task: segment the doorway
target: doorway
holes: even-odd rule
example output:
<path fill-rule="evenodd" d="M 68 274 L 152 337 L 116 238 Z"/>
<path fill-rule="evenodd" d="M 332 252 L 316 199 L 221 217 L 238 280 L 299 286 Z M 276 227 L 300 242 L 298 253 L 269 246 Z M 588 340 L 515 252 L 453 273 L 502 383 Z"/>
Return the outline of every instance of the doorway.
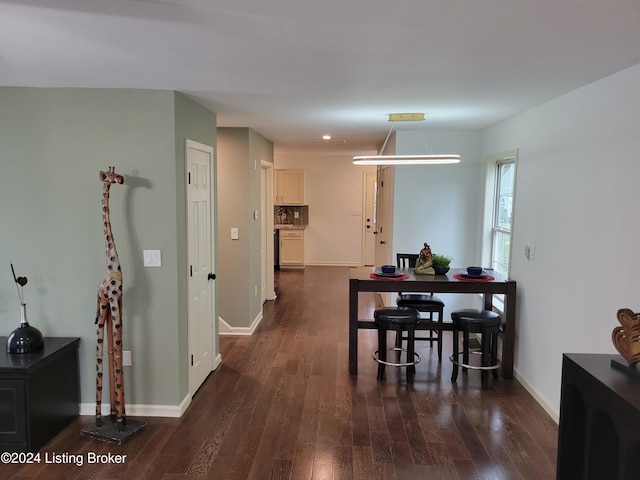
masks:
<path fill-rule="evenodd" d="M 263 303 L 268 300 L 273 300 L 276 298 L 274 282 L 274 241 L 273 188 L 273 164 L 265 161 L 261 161 L 260 193 L 261 197 L 261 301 Z"/>
<path fill-rule="evenodd" d="M 392 258 L 393 220 L 394 172 L 393 167 L 385 166 L 378 168 L 377 178 L 376 213 L 376 222 L 375 259 L 375 265 L 395 264 L 395 260 Z"/>
<path fill-rule="evenodd" d="M 375 250 L 376 228 L 376 212 L 377 180 L 377 176 L 376 172 L 365 172 L 363 175 L 363 203 L 364 207 L 363 224 L 362 264 L 366 266 L 371 266 L 375 265 Z"/>

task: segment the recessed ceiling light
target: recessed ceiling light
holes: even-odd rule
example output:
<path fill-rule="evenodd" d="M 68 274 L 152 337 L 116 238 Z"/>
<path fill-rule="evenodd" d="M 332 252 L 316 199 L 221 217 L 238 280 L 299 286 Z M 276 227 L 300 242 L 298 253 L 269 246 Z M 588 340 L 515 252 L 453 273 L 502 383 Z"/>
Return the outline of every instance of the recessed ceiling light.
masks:
<path fill-rule="evenodd" d="M 322 139 L 325 140 L 330 140 L 332 138 L 331 135 L 326 134 L 322 136 Z"/>

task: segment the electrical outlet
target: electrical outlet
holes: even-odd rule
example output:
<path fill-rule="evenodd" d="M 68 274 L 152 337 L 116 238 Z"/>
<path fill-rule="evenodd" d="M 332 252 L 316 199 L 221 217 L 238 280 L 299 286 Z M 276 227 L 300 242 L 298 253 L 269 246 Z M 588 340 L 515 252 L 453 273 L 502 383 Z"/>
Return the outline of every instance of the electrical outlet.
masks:
<path fill-rule="evenodd" d="M 123 351 L 122 354 L 122 362 L 123 366 L 131 366 L 132 364 L 131 351 Z"/>

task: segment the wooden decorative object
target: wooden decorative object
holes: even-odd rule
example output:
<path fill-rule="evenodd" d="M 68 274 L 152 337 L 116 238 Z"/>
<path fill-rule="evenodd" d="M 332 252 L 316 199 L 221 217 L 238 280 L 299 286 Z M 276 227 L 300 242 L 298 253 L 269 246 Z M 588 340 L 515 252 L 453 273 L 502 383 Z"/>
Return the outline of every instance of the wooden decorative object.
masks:
<path fill-rule="evenodd" d="M 126 425 L 123 364 L 122 366 L 122 274 L 111 226 L 109 211 L 109 201 L 110 185 L 115 184 L 124 184 L 124 177 L 116 173 L 114 167 L 110 167 L 107 171 L 100 171 L 99 177 L 103 184 L 102 211 L 104 230 L 107 272 L 105 278 L 99 285 L 97 295 L 97 310 L 96 319 L 98 340 L 97 338 L 96 427 L 102 426 L 101 406 L 102 402 L 103 370 L 103 345 L 106 335 L 106 342 L 108 357 L 110 396 L 110 410 L 111 420 L 117 423 L 117 431 L 123 431 Z"/>
<path fill-rule="evenodd" d="M 612 332 L 612 340 L 614 345 L 617 350 L 628 363 L 630 368 L 635 368 L 636 364 L 640 361 L 640 314 L 634 312 L 627 308 L 624 308 L 617 311 L 617 318 L 621 325 L 614 328 Z"/>

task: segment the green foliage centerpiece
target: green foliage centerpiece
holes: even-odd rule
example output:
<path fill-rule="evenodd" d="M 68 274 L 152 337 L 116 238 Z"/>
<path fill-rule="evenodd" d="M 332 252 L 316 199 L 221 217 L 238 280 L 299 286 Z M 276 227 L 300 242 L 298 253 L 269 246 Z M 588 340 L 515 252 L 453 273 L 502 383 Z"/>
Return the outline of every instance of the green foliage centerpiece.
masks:
<path fill-rule="evenodd" d="M 450 269 L 450 264 L 453 259 L 450 257 L 442 255 L 433 254 L 432 259 L 433 263 L 432 265 L 434 269 L 436 274 L 446 274 Z"/>

